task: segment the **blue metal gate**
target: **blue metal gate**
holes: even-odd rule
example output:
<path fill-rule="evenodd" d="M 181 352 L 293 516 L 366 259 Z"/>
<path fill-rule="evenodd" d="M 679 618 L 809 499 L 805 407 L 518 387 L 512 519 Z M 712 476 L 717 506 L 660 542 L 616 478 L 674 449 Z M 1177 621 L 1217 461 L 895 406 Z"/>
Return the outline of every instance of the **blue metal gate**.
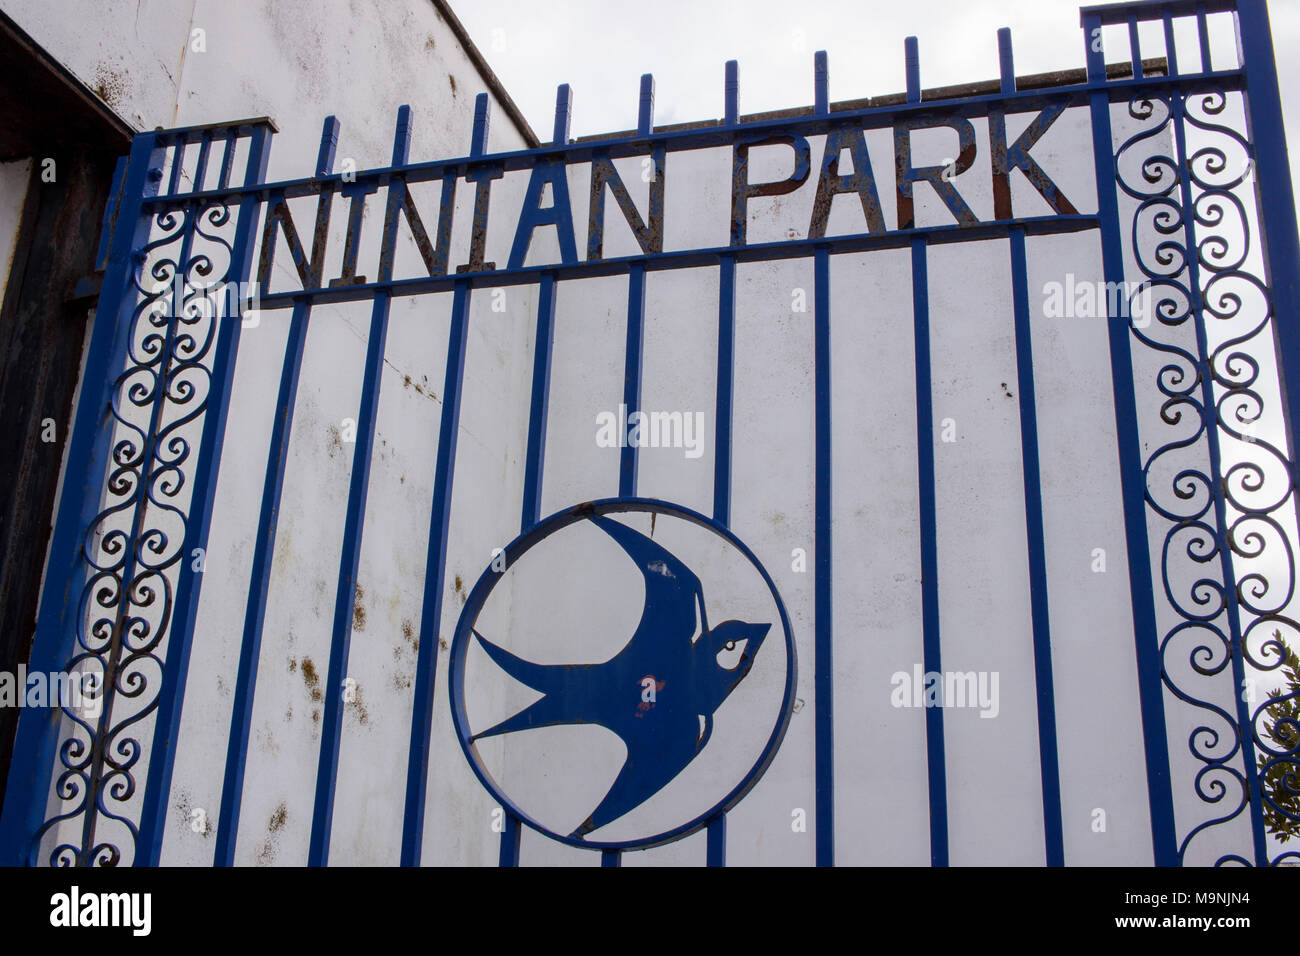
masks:
<path fill-rule="evenodd" d="M 1049 84 L 1017 84 L 1009 31 L 1001 31 L 998 88 L 923 98 L 916 39 L 906 41 L 906 95 L 867 103 L 830 104 L 826 54 L 816 54 L 812 108 L 741 120 L 736 62 L 727 63 L 723 120 L 684 128 L 654 127 L 652 77 L 644 76 L 635 132 L 571 142 L 569 87 L 559 88 L 552 141 L 533 150 L 487 152 L 488 95 L 479 95 L 468 155 L 438 161 L 411 161 L 412 112 L 400 110 L 389 166 L 335 172 L 339 123 L 327 120 L 313 175 L 270 183 L 265 176 L 275 126 L 268 120 L 140 133 L 119 169 L 116 203 L 105 218 L 105 279 L 86 360 L 29 670 L 93 672 L 103 681 L 102 705 L 93 717 L 69 708 L 23 712 L 0 827 L 0 860 L 66 866 L 159 863 L 181 732 L 203 573 L 219 469 L 239 466 L 226 433 L 237 357 L 250 303 L 264 322 L 287 316 L 287 335 L 251 560 L 213 854 L 215 865 L 234 863 L 261 646 L 298 384 L 313 307 L 333 302 L 372 304 L 325 675 L 308 863 L 328 862 L 364 526 L 391 303 L 402 296 L 451 295 L 450 323 L 414 680 L 400 862 L 422 862 L 435 689 L 471 297 L 521 285 L 536 289 L 535 342 L 519 529 L 524 542 L 540 528 L 557 291 L 560 284 L 627 276 L 624 408 L 641 409 L 646 276 L 685 268 L 717 270 L 713 514 L 691 516 L 725 535 L 732 525 L 733 411 L 738 266 L 784 259 L 811 260 L 813 271 L 815 505 L 813 676 L 816 862 L 836 861 L 836 816 L 855 812 L 835 798 L 833 557 L 831 260 L 840 255 L 896 249 L 911 257 L 923 670 L 942 673 L 940 605 L 930 293 L 933 250 L 944 244 L 998 240 L 1009 252 L 1045 862 L 1066 863 L 1027 250 L 1038 237 L 1075 233 L 1097 236 L 1107 289 L 1125 290 L 1105 310 L 1154 863 L 1180 866 L 1201 833 L 1244 823 L 1245 841 L 1213 862 L 1270 865 L 1299 855 L 1269 842 L 1268 816 L 1298 821 L 1294 734 L 1276 708 L 1296 695 L 1261 700 L 1245 690 L 1283 666 L 1281 639 L 1300 637 L 1290 614 L 1296 536 L 1291 395 L 1300 393 L 1300 251 L 1265 0 L 1165 0 L 1084 8 L 1087 75 Z M 664 199 L 668 155 L 715 148 L 731 150 L 729 242 L 708 248 L 665 248 Z M 1070 111 L 1087 114 L 1095 163 L 1096 209 L 1082 212 L 1030 154 L 1035 142 Z M 806 238 L 748 242 L 749 201 L 791 193 L 814 176 L 818 187 Z M 944 708 L 925 710 L 930 862 L 950 862 Z M 529 182 L 506 264 L 485 261 L 492 182 L 523 171 Z M 994 216 L 977 217 L 954 184 L 978 153 L 972 118 L 988 122 Z M 893 130 L 897 221 L 888 226 L 863 134 Z M 913 164 L 911 132 L 934 127 L 957 132 L 961 154 L 945 167 Z M 366 195 L 385 193 L 378 274 L 357 274 Z M 624 442 L 613 501 L 573 507 L 676 506 L 638 496 L 638 447 Z M 576 246 L 567 170 L 591 164 L 591 207 L 585 256 Z M 452 265 L 454 195 L 462 182 L 475 186 L 468 261 Z M 744 790 L 675 837 L 706 828 L 708 864 L 726 862 L 728 814 Z M 749 154 L 762 146 L 789 150 L 795 169 L 787 178 L 754 182 Z M 608 191 L 639 246 L 637 254 L 604 257 Z M 847 192 L 860 201 L 866 229 L 828 236 L 831 201 Z M 335 202 L 349 206 L 340 276 L 326 278 L 326 250 Z M 1211 22 L 1234 17 L 1241 59 L 1225 64 L 1211 54 Z M 525 811 L 507 805 L 500 840 L 501 864 L 517 864 Z M 614 161 L 643 161 L 649 202 L 643 218 Z M 952 221 L 922 226 L 913 209 L 917 186 L 933 189 Z M 1051 212 L 1016 216 L 1012 184 L 1017 169 Z M 395 263 L 401 222 L 412 235 L 424 272 L 404 277 Z M 555 261 L 527 264 L 536 229 L 555 230 Z M 409 185 L 438 184 L 438 219 L 423 219 Z M 299 286 L 276 289 L 275 252 L 287 248 Z M 1195 726 L 1182 752 L 1168 727 L 1175 709 Z M 1155 296 L 1154 326 L 1129 315 L 1136 295 Z M 1214 322 L 1239 320 L 1253 307 L 1246 332 L 1222 339 Z M 289 202 L 316 197 L 311 235 Z M 1279 438 L 1257 434 L 1271 397 Z M 820 170 L 812 160 L 808 137 L 826 137 Z M 1018 138 L 1007 136 L 1008 116 L 1032 118 Z M 625 847 L 601 845 L 603 862 L 617 866 Z M 1127 61 L 1106 57 L 1127 36 Z M 1142 430 L 1155 413 L 1164 437 Z M 1168 465 L 1191 448 L 1196 464 Z"/>

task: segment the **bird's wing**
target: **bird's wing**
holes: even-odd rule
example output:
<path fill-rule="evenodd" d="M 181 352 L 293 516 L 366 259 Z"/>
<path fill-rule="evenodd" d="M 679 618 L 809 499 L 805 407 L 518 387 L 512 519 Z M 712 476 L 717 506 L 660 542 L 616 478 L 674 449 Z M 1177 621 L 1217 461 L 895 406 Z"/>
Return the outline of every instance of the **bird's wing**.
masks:
<path fill-rule="evenodd" d="M 698 603 L 701 624 L 706 632 L 708 623 L 704 620 L 702 587 L 698 578 L 687 566 L 659 544 L 632 528 L 603 516 L 589 518 L 614 539 L 639 568 L 645 582 L 645 607 L 635 635 L 652 633 L 680 649 L 687 646 L 696 633 L 696 608 Z"/>
<path fill-rule="evenodd" d="M 674 719 L 672 726 L 662 728 L 661 734 L 654 737 L 635 736 L 624 739 L 628 749 L 626 760 L 609 790 L 590 816 L 572 833 L 572 837 L 582 839 L 589 833 L 615 820 L 639 806 L 659 791 L 680 773 L 700 751 L 707 736 L 700 737 L 699 715 L 683 709 Z"/>

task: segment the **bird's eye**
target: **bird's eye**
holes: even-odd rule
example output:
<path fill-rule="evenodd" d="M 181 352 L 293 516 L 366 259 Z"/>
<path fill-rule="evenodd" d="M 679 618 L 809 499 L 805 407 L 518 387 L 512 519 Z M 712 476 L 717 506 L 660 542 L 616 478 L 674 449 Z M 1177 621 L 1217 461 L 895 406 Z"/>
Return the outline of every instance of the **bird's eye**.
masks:
<path fill-rule="evenodd" d="M 726 651 L 733 651 L 736 645 L 734 640 L 728 640 L 724 646 Z"/>

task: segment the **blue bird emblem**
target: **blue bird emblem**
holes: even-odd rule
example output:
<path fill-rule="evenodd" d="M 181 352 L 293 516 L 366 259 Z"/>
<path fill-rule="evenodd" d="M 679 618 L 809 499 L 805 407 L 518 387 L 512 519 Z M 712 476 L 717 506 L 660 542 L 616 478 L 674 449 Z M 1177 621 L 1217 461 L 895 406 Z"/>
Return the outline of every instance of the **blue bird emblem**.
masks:
<path fill-rule="evenodd" d="M 645 584 L 644 610 L 636 629 L 624 647 L 608 661 L 596 664 L 539 664 L 522 659 L 472 631 L 489 657 L 511 677 L 545 695 L 509 718 L 472 737 L 470 741 L 547 725 L 598 724 L 617 734 L 626 745 L 626 758 L 619 773 L 600 803 L 570 837 L 579 839 L 639 806 L 673 780 L 705 747 L 712 732 L 713 714 L 749 672 L 771 625 L 729 620 L 709 628 L 700 579 L 675 556 L 641 532 L 602 516 L 588 518 L 612 538 L 639 568 Z M 744 645 L 734 665 L 725 668 L 718 658 L 723 654 Z"/>

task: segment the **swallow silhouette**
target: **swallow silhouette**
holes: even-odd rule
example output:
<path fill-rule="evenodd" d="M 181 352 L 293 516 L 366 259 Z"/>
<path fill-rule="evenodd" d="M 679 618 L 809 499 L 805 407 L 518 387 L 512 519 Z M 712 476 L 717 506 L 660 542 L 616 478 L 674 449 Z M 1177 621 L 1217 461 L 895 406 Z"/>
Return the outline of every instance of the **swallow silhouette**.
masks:
<path fill-rule="evenodd" d="M 645 583 L 644 609 L 636 630 L 621 651 L 604 663 L 546 665 L 521 659 L 474 632 L 486 653 L 505 673 L 546 696 L 490 728 L 472 736 L 472 740 L 539 727 L 575 724 L 597 724 L 617 733 L 627 748 L 625 763 L 604 798 L 570 837 L 580 839 L 643 803 L 670 782 L 703 750 L 712 733 L 713 714 L 749 671 L 771 625 L 730 620 L 709 628 L 700 579 L 667 550 L 633 528 L 599 515 L 588 518 L 615 540 L 639 568 Z M 718 661 L 723 651 L 733 651 L 742 642 L 746 642 L 736 663 L 728 669 Z"/>

